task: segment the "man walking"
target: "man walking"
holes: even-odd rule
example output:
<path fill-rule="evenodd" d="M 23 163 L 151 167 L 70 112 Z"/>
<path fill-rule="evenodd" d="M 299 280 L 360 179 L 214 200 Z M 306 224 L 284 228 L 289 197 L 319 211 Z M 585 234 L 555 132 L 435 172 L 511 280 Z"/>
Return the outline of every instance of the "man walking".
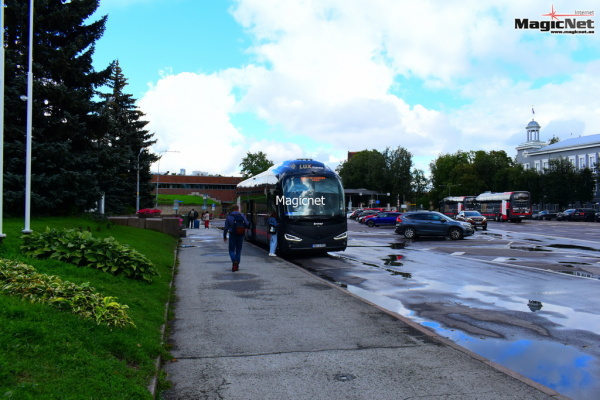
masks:
<path fill-rule="evenodd" d="M 229 253 L 232 263 L 232 272 L 238 271 L 241 257 L 241 252 L 246 230 L 249 226 L 248 221 L 244 215 L 239 212 L 239 206 L 235 204 L 230 207 L 230 212 L 225 221 L 223 233 L 224 242 L 227 242 L 227 233 L 229 233 Z"/>
<path fill-rule="evenodd" d="M 189 212 L 188 215 L 188 225 L 189 229 L 193 229 L 194 227 L 194 221 L 197 219 L 198 215 L 198 214 L 196 210 L 192 208 Z"/>

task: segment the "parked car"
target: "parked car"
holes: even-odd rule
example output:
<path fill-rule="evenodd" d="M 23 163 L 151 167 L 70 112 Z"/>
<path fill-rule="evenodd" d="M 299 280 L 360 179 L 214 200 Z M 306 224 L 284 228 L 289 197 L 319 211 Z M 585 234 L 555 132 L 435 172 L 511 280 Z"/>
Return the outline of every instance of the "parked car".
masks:
<path fill-rule="evenodd" d="M 472 225 L 475 230 L 480 226 L 483 230 L 487 230 L 487 218 L 482 215 L 477 211 L 460 211 L 458 215 L 454 218 L 458 221 L 468 222 Z"/>
<path fill-rule="evenodd" d="M 366 225 L 370 227 L 385 225 L 395 225 L 397 217 L 402 214 L 398 212 L 381 212 L 379 214 L 366 219 Z"/>
<path fill-rule="evenodd" d="M 359 214 L 363 211 L 365 210 L 361 209 L 357 209 L 352 212 L 348 218 L 356 220 Z"/>
<path fill-rule="evenodd" d="M 397 218 L 395 233 L 404 235 L 405 238 L 412 239 L 421 236 L 446 236 L 453 240 L 457 240 L 474 234 L 474 228 L 470 223 L 454 220 L 438 212 L 432 211 L 418 211 L 414 212 L 406 212 Z"/>
<path fill-rule="evenodd" d="M 582 208 L 575 209 L 569 209 L 557 214 L 556 220 L 560 220 L 575 221 L 595 221 L 596 210 L 592 209 Z"/>
<path fill-rule="evenodd" d="M 379 211 L 377 210 L 366 210 L 362 212 L 361 212 L 356 219 L 359 223 L 364 223 L 365 217 L 375 215 L 379 213 Z"/>
<path fill-rule="evenodd" d="M 537 220 L 549 220 L 556 219 L 557 217 L 557 213 L 552 211 L 547 210 L 543 210 L 543 211 L 536 212 L 538 213 L 532 215 L 532 219 Z"/>

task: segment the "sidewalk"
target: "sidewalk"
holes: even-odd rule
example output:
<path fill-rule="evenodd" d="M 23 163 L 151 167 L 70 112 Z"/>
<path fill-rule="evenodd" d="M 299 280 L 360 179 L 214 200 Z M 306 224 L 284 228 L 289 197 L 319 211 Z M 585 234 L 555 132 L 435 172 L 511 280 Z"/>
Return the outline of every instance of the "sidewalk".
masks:
<path fill-rule="evenodd" d="M 222 239 L 222 229 L 189 229 L 179 252 L 179 270 L 175 280 L 177 300 L 171 338 L 173 361 L 163 367 L 174 386 L 160 395 L 165 399 L 393 399 L 545 399 L 565 397 L 457 346 L 402 317 L 378 308 L 278 257 L 269 257 L 264 249 L 245 242 L 239 272 L 232 273 L 227 246 Z M 216 226 L 222 226 L 222 221 L 215 221 Z"/>

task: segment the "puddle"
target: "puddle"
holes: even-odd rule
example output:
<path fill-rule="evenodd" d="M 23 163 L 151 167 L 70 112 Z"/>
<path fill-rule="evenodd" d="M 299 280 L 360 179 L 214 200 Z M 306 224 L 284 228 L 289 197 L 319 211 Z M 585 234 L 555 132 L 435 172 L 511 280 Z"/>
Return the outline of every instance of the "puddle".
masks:
<path fill-rule="evenodd" d="M 585 271 L 579 271 L 559 270 L 561 271 L 556 271 L 562 273 L 579 277 L 595 279 L 600 279 L 600 275 L 593 274 Z"/>
<path fill-rule="evenodd" d="M 538 246 L 518 245 L 511 244 L 509 247 L 511 249 L 521 250 L 528 251 L 552 252 L 552 250 L 544 248 L 545 247 L 539 246 Z"/>
<path fill-rule="evenodd" d="M 508 341 L 503 339 L 474 337 L 457 330 L 443 328 L 441 324 L 427 321 L 420 323 L 441 335 L 470 350 L 504 366 L 573 399 L 593 399 L 600 390 L 600 384 L 596 378 L 593 366 L 595 362 L 594 357 L 579 350 L 573 346 L 540 340 L 523 340 Z M 560 354 L 560 360 L 557 360 L 556 354 Z M 530 356 L 535 353 L 535 357 Z"/>
<path fill-rule="evenodd" d="M 594 356 L 579 350 L 577 346 L 537 339 L 498 338 L 468 334 L 461 330 L 447 327 L 440 323 L 419 316 L 413 311 L 405 307 L 401 301 L 373 293 L 355 286 L 348 286 L 349 291 L 395 313 L 405 316 L 425 327 L 471 351 L 519 373 L 562 394 L 574 399 L 596 399 L 600 388 L 600 381 L 596 379 L 597 373 L 596 365 L 598 361 Z M 543 309 L 542 303 L 536 300 L 528 300 L 528 307 L 533 312 Z"/>
<path fill-rule="evenodd" d="M 405 278 L 412 278 L 412 274 L 404 272 L 386 268 L 384 268 L 380 265 L 373 263 L 366 262 L 362 261 L 346 256 L 336 255 L 333 256 L 339 258 L 352 262 L 367 266 L 372 267 L 379 269 L 383 269 L 393 275 L 397 276 L 401 276 Z M 384 266 L 403 266 L 404 264 L 399 261 L 405 257 L 402 255 L 389 255 L 385 258 L 380 259 L 384 262 Z M 304 268 L 316 274 L 317 272 L 305 266 L 301 265 Z"/>
<path fill-rule="evenodd" d="M 570 262 L 560 261 L 559 264 L 568 264 L 569 267 L 573 267 L 573 265 L 591 265 L 593 264 L 582 262 Z"/>
<path fill-rule="evenodd" d="M 412 278 L 412 274 L 410 273 L 403 272 L 390 269 L 386 269 L 386 271 L 390 272 L 393 275 L 398 275 L 403 277 L 404 278 Z"/>
<path fill-rule="evenodd" d="M 387 258 L 382 258 L 383 262 L 384 260 L 384 265 L 389 266 L 401 266 L 404 264 L 403 263 L 399 261 L 402 260 L 403 256 L 401 255 L 388 255 Z"/>
<path fill-rule="evenodd" d="M 193 245 L 181 245 L 178 247 L 182 248 L 186 248 L 197 247 L 199 246 Z"/>
<path fill-rule="evenodd" d="M 311 268 L 304 266 L 301 267 L 303 268 L 315 275 L 342 288 L 347 288 L 347 284 L 342 283 L 327 275 L 321 272 Z"/>
<path fill-rule="evenodd" d="M 597 249 L 589 247 L 576 245 L 562 244 L 551 244 L 546 247 L 560 248 L 563 249 L 573 249 L 591 251 L 596 251 L 594 252 L 600 251 L 599 249 Z"/>

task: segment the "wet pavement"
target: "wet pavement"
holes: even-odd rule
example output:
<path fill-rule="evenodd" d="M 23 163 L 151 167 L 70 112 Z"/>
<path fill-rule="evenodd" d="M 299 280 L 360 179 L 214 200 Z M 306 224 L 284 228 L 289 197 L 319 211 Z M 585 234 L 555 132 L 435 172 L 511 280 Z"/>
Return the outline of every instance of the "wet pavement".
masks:
<path fill-rule="evenodd" d="M 177 301 L 170 339 L 174 359 L 163 367 L 174 386 L 160 394 L 165 399 L 386 399 L 411 398 L 484 399 L 527 399 L 562 398 L 559 394 L 462 348 L 430 330 L 413 322 L 417 315 L 407 318 L 400 313 L 390 312 L 357 296 L 364 297 L 372 278 L 346 274 L 348 291 L 336 283 L 329 283 L 278 257 L 269 257 L 263 249 L 245 243 L 239 272 L 231 272 L 226 248 L 217 229 L 189 231 L 179 251 L 179 266 L 175 281 Z M 376 268 L 399 282 L 411 283 L 412 278 L 402 275 L 405 260 L 391 257 L 390 248 L 382 258 L 383 268 Z M 330 277 L 341 260 L 325 257 L 333 263 L 325 275 Z M 344 260 L 350 273 L 353 260 Z M 375 267 L 364 264 L 365 271 Z M 378 294 L 384 300 L 389 297 Z"/>
<path fill-rule="evenodd" d="M 599 243 L 520 232 L 510 232 L 492 229 L 485 233 L 479 231 L 474 237 L 458 242 L 435 239 L 404 241 L 390 229 L 371 230 L 359 226 L 352 235 L 351 246 L 344 252 L 332 253 L 330 258 L 293 260 L 346 289 L 384 308 L 404 316 L 471 350 L 575 399 L 597 399 L 600 387 L 596 377 L 600 376 L 600 316 L 596 300 L 600 282 L 593 276 L 599 265 Z M 512 224 L 511 228 L 520 229 L 518 224 Z"/>

